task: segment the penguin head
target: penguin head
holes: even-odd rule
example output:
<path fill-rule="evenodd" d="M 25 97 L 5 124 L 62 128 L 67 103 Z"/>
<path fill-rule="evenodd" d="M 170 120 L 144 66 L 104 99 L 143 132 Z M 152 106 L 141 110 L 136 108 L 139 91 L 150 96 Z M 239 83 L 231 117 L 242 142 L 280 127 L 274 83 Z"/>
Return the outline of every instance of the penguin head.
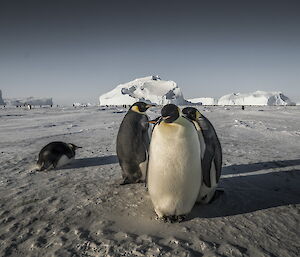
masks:
<path fill-rule="evenodd" d="M 166 123 L 171 123 L 178 119 L 180 115 L 180 108 L 173 104 L 168 104 L 164 106 L 161 111 L 161 119 Z"/>
<path fill-rule="evenodd" d="M 198 121 L 200 119 L 201 115 L 200 113 L 196 108 L 192 107 L 187 107 L 182 110 L 183 115 L 187 118 L 194 121 Z"/>
<path fill-rule="evenodd" d="M 130 110 L 131 110 L 138 113 L 142 113 L 142 114 L 146 112 L 148 108 L 156 106 L 152 104 L 148 104 L 143 102 L 137 102 L 133 104 L 130 108 Z"/>

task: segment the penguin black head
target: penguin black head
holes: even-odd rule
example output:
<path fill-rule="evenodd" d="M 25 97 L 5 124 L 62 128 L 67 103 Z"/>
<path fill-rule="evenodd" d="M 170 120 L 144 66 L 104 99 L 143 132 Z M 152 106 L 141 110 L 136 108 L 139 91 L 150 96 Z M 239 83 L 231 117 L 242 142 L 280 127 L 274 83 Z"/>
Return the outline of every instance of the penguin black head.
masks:
<path fill-rule="evenodd" d="M 163 121 L 167 123 L 171 123 L 178 119 L 180 115 L 180 108 L 173 104 L 168 104 L 164 106 L 161 111 L 161 117 Z"/>
<path fill-rule="evenodd" d="M 155 106 L 156 105 L 150 104 L 149 104 L 142 102 L 137 102 L 133 104 L 130 108 L 130 110 L 134 111 L 138 113 L 142 113 L 146 112 L 148 108 Z"/>
<path fill-rule="evenodd" d="M 186 118 L 190 119 L 191 120 L 197 121 L 200 117 L 201 115 L 200 113 L 196 108 L 192 107 L 187 107 L 183 109 L 182 112 Z"/>

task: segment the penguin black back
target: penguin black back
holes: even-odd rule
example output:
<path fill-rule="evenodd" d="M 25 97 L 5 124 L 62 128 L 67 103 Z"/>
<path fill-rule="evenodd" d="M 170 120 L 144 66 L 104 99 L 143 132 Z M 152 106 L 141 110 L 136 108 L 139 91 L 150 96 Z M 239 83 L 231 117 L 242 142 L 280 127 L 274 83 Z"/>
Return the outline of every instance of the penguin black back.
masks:
<path fill-rule="evenodd" d="M 205 184 L 210 187 L 211 186 L 210 175 L 211 163 L 213 160 L 216 168 L 216 178 L 218 182 L 221 175 L 222 161 L 222 152 L 221 145 L 216 132 L 213 126 L 209 120 L 194 107 L 187 107 L 182 110 L 183 114 L 189 119 L 198 123 L 201 129 L 202 134 L 205 142 L 206 148 L 202 162 L 202 166 L 203 178 Z M 196 116 L 198 112 L 199 117 Z"/>
<path fill-rule="evenodd" d="M 149 107 L 154 106 L 141 102 L 137 102 L 131 106 L 129 110 L 125 116 L 120 126 L 117 137 L 117 154 L 121 168 L 122 168 L 123 184 L 140 182 L 144 180 L 145 172 L 145 167 L 141 168 L 142 163 L 146 164 L 148 156 L 148 151 L 150 140 L 148 132 L 149 126 L 148 121 L 149 121 L 148 117 L 145 112 Z"/>
<path fill-rule="evenodd" d="M 48 169 L 52 164 L 55 169 L 62 156 L 66 156 L 69 160 L 75 157 L 75 150 L 78 148 L 82 148 L 72 144 L 68 144 L 63 142 L 57 141 L 50 143 L 43 147 L 39 154 L 37 165 L 39 166 L 40 170 Z"/>

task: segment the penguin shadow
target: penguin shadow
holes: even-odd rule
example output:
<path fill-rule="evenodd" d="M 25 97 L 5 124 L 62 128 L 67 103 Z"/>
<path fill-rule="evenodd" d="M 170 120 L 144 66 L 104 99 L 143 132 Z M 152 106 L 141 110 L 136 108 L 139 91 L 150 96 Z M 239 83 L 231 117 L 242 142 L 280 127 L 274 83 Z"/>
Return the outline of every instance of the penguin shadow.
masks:
<path fill-rule="evenodd" d="M 219 197 L 209 204 L 204 205 L 196 204 L 187 219 L 192 219 L 197 217 L 206 218 L 222 217 L 249 213 L 261 210 L 288 205 L 294 206 L 300 203 L 300 168 L 295 166 L 300 165 L 300 158 L 294 160 L 272 161 L 249 164 L 233 165 L 222 168 L 222 175 L 230 175 L 222 177 L 218 186 L 225 190 Z M 276 168 L 276 172 L 270 170 Z"/>
<path fill-rule="evenodd" d="M 106 156 L 96 157 L 92 157 L 76 159 L 71 163 L 66 166 L 61 168 L 62 169 L 74 169 L 88 167 L 93 167 L 97 166 L 113 164 L 118 163 L 118 159 L 116 155 L 110 155 Z"/>

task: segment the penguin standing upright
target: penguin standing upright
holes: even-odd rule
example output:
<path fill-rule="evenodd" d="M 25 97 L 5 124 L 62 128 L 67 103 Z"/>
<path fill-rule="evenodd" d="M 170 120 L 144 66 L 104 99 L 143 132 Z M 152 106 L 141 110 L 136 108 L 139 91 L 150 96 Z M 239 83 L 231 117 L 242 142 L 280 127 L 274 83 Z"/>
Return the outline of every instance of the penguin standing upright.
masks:
<path fill-rule="evenodd" d="M 196 129 L 192 122 L 180 115 L 180 110 L 175 104 L 168 104 L 163 107 L 161 111 L 161 117 L 154 127 L 151 140 L 149 153 L 148 174 L 147 184 L 149 192 L 155 211 L 159 218 L 162 218 L 168 221 L 180 221 L 184 216 L 190 212 L 196 201 L 200 188 L 202 176 L 201 171 L 201 160 L 200 156 L 201 152 L 200 145 Z"/>
<path fill-rule="evenodd" d="M 58 141 L 54 142 L 52 142 L 43 147 L 39 154 L 37 164 L 37 169 L 41 171 L 44 170 L 49 170 L 53 168 L 58 168 L 63 166 L 71 162 L 75 157 L 75 150 L 82 147 L 80 147 L 70 143 L 66 143 Z"/>
<path fill-rule="evenodd" d="M 146 173 L 148 160 L 148 151 L 150 142 L 149 133 L 149 120 L 146 114 L 147 109 L 155 105 L 147 104 L 143 102 L 137 102 L 132 105 L 123 120 L 118 131 L 116 147 L 117 154 L 122 171 L 123 182 L 121 183 L 124 184 L 142 182 L 145 180 Z"/>
<path fill-rule="evenodd" d="M 187 107 L 182 110 L 184 115 L 194 123 L 198 132 L 199 140 L 201 147 L 203 151 L 201 155 L 202 163 L 202 170 L 203 180 L 202 184 L 197 201 L 197 202 L 202 203 L 209 203 L 213 198 L 215 194 L 218 183 L 221 175 L 222 161 L 222 150 L 221 145 L 215 130 L 213 126 L 210 121 L 195 108 L 191 107 Z"/>

